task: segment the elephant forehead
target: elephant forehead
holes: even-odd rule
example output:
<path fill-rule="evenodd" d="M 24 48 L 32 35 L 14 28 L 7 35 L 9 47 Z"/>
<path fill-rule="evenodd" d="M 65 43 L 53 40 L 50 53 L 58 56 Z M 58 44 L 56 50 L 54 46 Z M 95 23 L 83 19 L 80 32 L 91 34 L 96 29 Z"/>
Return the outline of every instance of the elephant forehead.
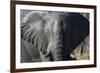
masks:
<path fill-rule="evenodd" d="M 61 18 L 61 14 L 56 12 L 50 12 L 52 13 L 47 13 L 43 18 L 47 20 L 47 19 L 50 20 L 55 21 L 60 19 Z"/>
<path fill-rule="evenodd" d="M 58 27 L 60 20 L 61 22 L 61 18 L 59 14 L 58 13 L 54 14 L 56 13 L 48 13 L 44 18 L 46 22 L 46 24 L 45 25 L 47 29 L 51 29 L 52 30 L 51 28 L 56 28 L 57 25 Z"/>
<path fill-rule="evenodd" d="M 52 36 L 53 36 L 56 31 L 57 31 L 58 27 L 57 27 L 59 23 L 58 24 L 58 20 L 51 20 L 46 24 L 45 28 L 45 32 Z"/>

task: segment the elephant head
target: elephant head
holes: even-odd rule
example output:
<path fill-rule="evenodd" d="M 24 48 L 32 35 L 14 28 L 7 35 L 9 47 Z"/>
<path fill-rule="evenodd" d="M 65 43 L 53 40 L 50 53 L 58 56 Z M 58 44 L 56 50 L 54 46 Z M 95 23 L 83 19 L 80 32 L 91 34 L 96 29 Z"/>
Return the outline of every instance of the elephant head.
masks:
<path fill-rule="evenodd" d="M 73 50 L 77 46 L 82 42 L 87 35 L 89 35 L 89 23 L 88 19 L 87 19 L 79 13 L 63 12 L 57 12 L 41 11 L 33 11 L 29 12 L 22 20 L 21 25 L 21 35 L 22 39 L 23 39 L 33 44 L 40 52 L 40 56 L 42 56 L 41 60 L 42 59 L 43 61 L 44 57 L 47 61 L 59 61 L 68 60 L 70 59 L 69 55 Z"/>

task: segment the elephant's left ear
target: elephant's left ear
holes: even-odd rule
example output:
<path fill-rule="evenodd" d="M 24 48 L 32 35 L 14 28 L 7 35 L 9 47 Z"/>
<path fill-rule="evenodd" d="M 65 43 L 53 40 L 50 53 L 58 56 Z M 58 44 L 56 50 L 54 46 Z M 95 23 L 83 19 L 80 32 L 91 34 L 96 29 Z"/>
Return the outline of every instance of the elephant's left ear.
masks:
<path fill-rule="evenodd" d="M 66 16 L 67 23 L 68 21 L 71 25 L 72 29 L 80 27 L 78 28 L 82 29 L 80 28 L 84 29 L 82 28 L 87 29 L 88 32 L 89 26 L 89 19 L 86 18 L 86 17 L 79 13 L 67 13 Z M 84 12 L 84 14 L 85 14 L 85 13 Z"/>

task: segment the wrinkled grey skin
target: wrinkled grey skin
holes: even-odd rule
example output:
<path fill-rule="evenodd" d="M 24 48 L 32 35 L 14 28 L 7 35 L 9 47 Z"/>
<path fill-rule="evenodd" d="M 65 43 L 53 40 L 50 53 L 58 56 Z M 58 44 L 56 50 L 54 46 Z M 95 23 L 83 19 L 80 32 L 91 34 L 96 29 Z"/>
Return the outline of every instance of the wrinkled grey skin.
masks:
<path fill-rule="evenodd" d="M 21 20 L 21 38 L 26 41 L 32 44 L 35 48 L 39 50 L 39 54 L 40 54 L 41 61 L 58 61 L 71 60 L 71 58 L 69 56 L 70 54 L 75 48 L 77 46 L 83 41 L 85 37 L 89 35 L 89 23 L 88 19 L 87 19 L 80 14 L 78 13 L 71 13 L 65 12 L 67 13 L 59 12 L 51 12 L 35 11 L 30 11 L 30 12 L 26 14 L 26 16 L 22 19 Z"/>

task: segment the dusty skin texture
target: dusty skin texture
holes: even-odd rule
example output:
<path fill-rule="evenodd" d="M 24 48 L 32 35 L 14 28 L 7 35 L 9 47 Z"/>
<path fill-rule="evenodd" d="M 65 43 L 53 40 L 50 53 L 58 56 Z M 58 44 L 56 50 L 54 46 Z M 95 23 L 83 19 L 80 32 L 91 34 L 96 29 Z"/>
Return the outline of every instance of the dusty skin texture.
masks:
<path fill-rule="evenodd" d="M 89 59 L 89 23 L 88 18 L 89 20 L 89 14 L 85 13 L 77 13 L 61 12 L 43 11 L 35 11 L 21 10 L 21 44 L 21 62 L 36 62 L 43 61 L 41 62 L 48 61 L 53 61 L 76 60 Z"/>

